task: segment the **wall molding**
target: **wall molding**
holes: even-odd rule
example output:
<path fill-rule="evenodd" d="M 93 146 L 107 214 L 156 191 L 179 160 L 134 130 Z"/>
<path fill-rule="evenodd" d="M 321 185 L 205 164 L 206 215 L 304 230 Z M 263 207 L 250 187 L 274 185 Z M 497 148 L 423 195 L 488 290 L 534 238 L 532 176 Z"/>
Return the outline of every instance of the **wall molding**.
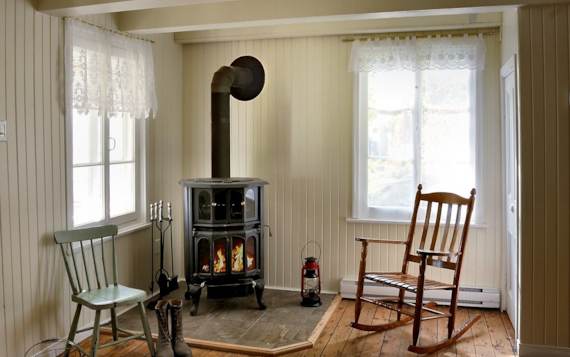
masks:
<path fill-rule="evenodd" d="M 551 357 L 566 356 L 566 357 L 570 355 L 570 348 L 544 345 L 540 345 L 530 344 L 521 343 L 519 347 L 520 355 L 521 357 L 525 356 L 534 357 Z"/>

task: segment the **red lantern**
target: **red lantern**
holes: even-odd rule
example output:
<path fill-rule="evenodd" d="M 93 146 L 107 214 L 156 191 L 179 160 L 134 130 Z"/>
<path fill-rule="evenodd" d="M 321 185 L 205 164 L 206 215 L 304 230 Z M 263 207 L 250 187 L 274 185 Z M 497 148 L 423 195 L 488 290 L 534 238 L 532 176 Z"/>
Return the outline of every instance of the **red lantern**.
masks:
<path fill-rule="evenodd" d="M 301 279 L 301 294 L 302 300 L 301 305 L 307 307 L 317 307 L 321 305 L 321 301 L 320 294 L 321 290 L 320 271 L 319 261 L 321 249 L 320 245 L 314 241 L 310 241 L 303 247 L 302 256 L 303 263 Z M 317 247 L 319 252 L 318 257 L 309 256 L 305 257 L 304 252 L 307 247 L 311 242 Z"/>

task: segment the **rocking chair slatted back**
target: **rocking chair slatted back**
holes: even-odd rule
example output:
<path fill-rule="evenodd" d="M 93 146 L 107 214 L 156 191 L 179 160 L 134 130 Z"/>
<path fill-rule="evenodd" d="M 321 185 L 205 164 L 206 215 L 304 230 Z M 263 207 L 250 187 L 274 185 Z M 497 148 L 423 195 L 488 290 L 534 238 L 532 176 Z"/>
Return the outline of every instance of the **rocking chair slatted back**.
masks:
<path fill-rule="evenodd" d="M 422 194 L 422 186 L 419 184 L 415 199 L 414 208 L 406 245 L 406 250 L 403 261 L 402 272 L 407 273 L 409 262 L 420 263 L 422 257 L 412 252 L 412 248 L 416 234 L 417 218 L 421 213 L 420 207 L 425 203 L 425 217 L 418 246 L 419 249 L 427 249 L 433 251 L 438 247 L 439 252 L 452 254 L 430 256 L 427 261 L 428 265 L 457 271 L 462 258 L 468 234 L 468 229 L 474 205 L 475 188 L 471 190 L 471 195 L 468 199 L 452 193 L 441 192 Z M 437 211 L 435 215 L 435 221 L 431 223 L 433 204 L 437 204 Z M 433 224 L 433 229 L 429 243 L 430 228 Z M 466 209 L 466 214 L 462 215 L 464 205 Z M 445 221 L 442 225 L 441 216 L 445 217 Z"/>
<path fill-rule="evenodd" d="M 117 278 L 117 272 L 115 248 L 115 237 L 118 231 L 117 226 L 113 225 L 106 226 L 67 231 L 55 232 L 55 241 L 60 247 L 69 281 L 74 295 L 78 294 L 85 291 L 81 282 L 85 282 L 87 286 L 87 291 L 104 287 L 109 287 L 109 281 L 116 286 L 118 285 Z M 104 238 L 111 237 L 112 251 L 112 276 L 110 281 L 108 277 L 105 256 Z M 96 250 L 96 243 L 100 244 L 100 257 L 97 257 Z M 74 252 L 74 248 L 79 248 L 81 258 L 75 258 L 78 253 Z M 90 257 L 86 249 L 91 249 L 91 257 Z"/>

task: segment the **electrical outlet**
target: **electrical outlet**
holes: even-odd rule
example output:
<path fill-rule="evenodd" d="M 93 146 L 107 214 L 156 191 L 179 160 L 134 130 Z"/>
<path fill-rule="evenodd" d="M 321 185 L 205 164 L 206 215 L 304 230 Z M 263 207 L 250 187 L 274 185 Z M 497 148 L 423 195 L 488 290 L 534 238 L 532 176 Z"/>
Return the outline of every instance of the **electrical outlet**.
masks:
<path fill-rule="evenodd" d="M 7 123 L 4 119 L 4 121 L 0 121 L 0 141 L 7 141 Z"/>

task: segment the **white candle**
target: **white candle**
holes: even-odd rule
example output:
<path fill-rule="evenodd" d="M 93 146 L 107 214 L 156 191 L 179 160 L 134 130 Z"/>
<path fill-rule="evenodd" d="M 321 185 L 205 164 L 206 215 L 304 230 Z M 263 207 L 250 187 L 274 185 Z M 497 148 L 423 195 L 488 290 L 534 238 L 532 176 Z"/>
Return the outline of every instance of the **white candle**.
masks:
<path fill-rule="evenodd" d="M 158 218 L 159 222 L 162 222 L 163 218 L 163 211 L 162 213 L 163 206 L 163 202 L 161 199 L 158 204 Z"/>
<path fill-rule="evenodd" d="M 167 210 L 168 220 L 171 221 L 172 219 L 172 211 L 171 202 L 167 202 Z"/>

